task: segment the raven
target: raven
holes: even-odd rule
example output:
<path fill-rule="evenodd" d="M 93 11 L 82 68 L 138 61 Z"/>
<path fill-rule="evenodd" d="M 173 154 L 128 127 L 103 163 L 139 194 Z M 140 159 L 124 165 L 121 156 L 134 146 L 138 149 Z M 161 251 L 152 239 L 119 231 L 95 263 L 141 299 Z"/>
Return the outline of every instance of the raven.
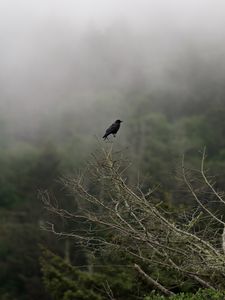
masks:
<path fill-rule="evenodd" d="M 103 137 L 103 139 L 109 138 L 108 137 L 108 135 L 113 134 L 114 138 L 116 134 L 120 127 L 120 123 L 124 121 L 118 120 L 116 120 L 106 131 Z"/>

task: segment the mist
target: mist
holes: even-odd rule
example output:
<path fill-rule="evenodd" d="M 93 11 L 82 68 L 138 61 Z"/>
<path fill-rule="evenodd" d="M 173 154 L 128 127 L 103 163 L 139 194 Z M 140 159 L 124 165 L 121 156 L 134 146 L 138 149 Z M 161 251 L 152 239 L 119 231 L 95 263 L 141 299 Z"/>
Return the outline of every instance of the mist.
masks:
<path fill-rule="evenodd" d="M 197 80 L 201 87 L 210 84 L 221 88 L 225 72 L 225 28 L 224 24 L 225 14 L 225 2 L 219 1 L 145 1 L 22 1 L 0 1 L 0 36 L 1 40 L 0 55 L 0 81 L 1 91 L 0 106 L 3 118 L 10 120 L 9 124 L 21 130 L 37 129 L 43 120 L 68 112 L 74 112 L 74 116 L 88 109 L 95 109 L 95 102 L 100 99 L 102 107 L 107 107 L 109 99 L 119 103 L 128 97 L 130 93 L 141 90 L 142 93 L 154 95 L 161 91 L 177 94 L 186 99 L 192 94 Z M 116 116 L 114 112 L 106 116 L 113 120 Z M 105 109 L 99 112 L 100 119 Z M 122 116 L 126 117 L 126 112 L 121 112 Z"/>
<path fill-rule="evenodd" d="M 164 299 L 160 293 L 181 295 L 182 299 L 201 299 L 221 299 L 224 289 L 224 237 L 225 211 L 223 198 L 225 189 L 225 29 L 225 0 L 52 0 L 0 0 L 0 240 L 0 299 L 14 300 L 85 299 Z M 102 139 L 107 129 L 118 119 L 123 121 L 120 126 L 113 126 L 107 140 Z"/>

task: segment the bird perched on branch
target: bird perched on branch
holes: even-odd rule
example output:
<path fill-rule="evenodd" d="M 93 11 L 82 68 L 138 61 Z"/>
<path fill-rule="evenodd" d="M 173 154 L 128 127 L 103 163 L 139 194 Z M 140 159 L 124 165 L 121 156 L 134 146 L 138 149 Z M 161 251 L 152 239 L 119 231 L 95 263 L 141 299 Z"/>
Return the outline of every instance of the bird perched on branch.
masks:
<path fill-rule="evenodd" d="M 106 131 L 103 137 L 103 139 L 109 138 L 107 137 L 111 134 L 113 134 L 114 138 L 116 135 L 116 134 L 118 131 L 120 127 L 121 122 L 124 122 L 120 120 L 116 120 Z"/>

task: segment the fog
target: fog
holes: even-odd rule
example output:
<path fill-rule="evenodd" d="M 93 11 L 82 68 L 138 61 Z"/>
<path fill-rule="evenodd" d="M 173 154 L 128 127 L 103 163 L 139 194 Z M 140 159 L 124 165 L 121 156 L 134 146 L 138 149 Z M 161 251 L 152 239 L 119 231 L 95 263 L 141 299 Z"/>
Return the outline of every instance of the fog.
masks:
<path fill-rule="evenodd" d="M 110 1 L 102 0 L 92 1 L 26 0 L 2 0 L 0 4 L 0 97 L 0 106 L 3 118 L 8 120 L 18 128 L 37 128 L 43 118 L 47 118 L 68 111 L 76 113 L 81 110 L 94 107 L 96 101 L 101 100 L 102 106 L 108 106 L 108 100 L 123 101 L 131 91 L 140 91 L 147 94 L 156 93 L 160 91 L 170 91 L 186 95 L 193 92 L 193 87 L 197 79 L 202 89 L 206 81 L 221 87 L 225 74 L 225 49 L 224 45 L 225 35 L 225 1 L 180 1 L 176 0 L 166 1 L 124 1 Z M 109 117 L 113 119 L 115 115 L 109 113 Z"/>

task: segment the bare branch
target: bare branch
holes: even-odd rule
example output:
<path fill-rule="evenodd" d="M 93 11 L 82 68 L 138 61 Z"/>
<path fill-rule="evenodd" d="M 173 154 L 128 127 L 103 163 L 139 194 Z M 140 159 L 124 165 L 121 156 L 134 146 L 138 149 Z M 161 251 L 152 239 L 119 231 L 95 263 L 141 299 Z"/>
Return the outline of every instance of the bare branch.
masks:
<path fill-rule="evenodd" d="M 148 284 L 152 286 L 152 285 L 162 292 L 164 294 L 168 296 L 175 295 L 175 294 L 167 289 L 158 282 L 156 281 L 144 272 L 139 265 L 135 264 L 134 267 L 139 274 L 143 277 Z"/>

